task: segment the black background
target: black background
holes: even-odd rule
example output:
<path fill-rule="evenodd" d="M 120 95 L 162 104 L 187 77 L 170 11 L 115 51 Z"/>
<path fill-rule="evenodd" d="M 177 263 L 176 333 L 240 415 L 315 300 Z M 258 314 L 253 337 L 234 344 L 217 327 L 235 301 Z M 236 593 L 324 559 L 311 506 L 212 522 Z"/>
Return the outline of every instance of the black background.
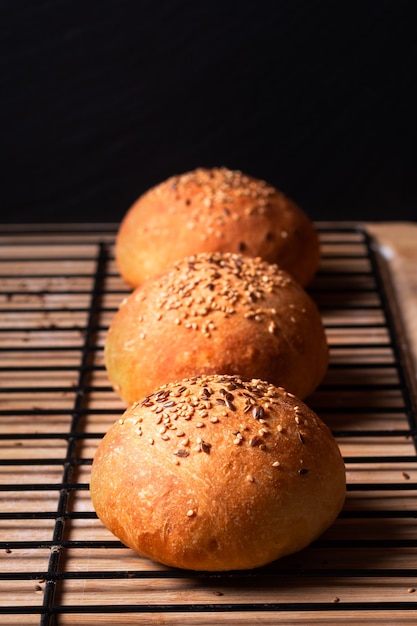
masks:
<path fill-rule="evenodd" d="M 292 197 L 315 219 L 417 219 L 417 109 L 415 96 L 417 73 L 417 3 L 410 1 L 327 2 L 300 0 L 208 1 L 168 0 L 162 1 L 0 0 L 1 118 L 1 165 L 0 222 L 31 222 L 119 221 L 131 203 L 146 189 L 171 175 L 201 166 L 226 165 L 268 180 Z"/>

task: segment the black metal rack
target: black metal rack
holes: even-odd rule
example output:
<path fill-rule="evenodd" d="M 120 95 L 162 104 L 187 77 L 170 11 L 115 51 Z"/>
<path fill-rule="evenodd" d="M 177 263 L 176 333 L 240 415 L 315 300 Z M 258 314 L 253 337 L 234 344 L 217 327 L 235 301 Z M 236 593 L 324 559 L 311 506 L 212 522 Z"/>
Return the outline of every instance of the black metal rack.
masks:
<path fill-rule="evenodd" d="M 309 291 L 320 307 L 330 344 L 330 365 L 327 377 L 307 403 L 329 424 L 339 443 L 347 466 L 348 496 L 344 510 L 333 527 L 308 549 L 258 570 L 220 574 L 188 572 L 166 568 L 136 556 L 102 528 L 93 511 L 88 494 L 89 469 L 97 442 L 124 409 L 107 382 L 103 361 L 104 335 L 117 306 L 129 291 L 118 275 L 113 256 L 114 229 L 59 229 L 9 233 L 0 250 L 0 609 L 10 624 L 184 623 L 196 624 L 223 623 L 349 623 L 414 623 L 417 613 L 417 455 L 416 401 L 398 318 L 384 266 L 373 247 L 373 241 L 364 229 L 318 225 L 323 249 L 322 266 Z"/>

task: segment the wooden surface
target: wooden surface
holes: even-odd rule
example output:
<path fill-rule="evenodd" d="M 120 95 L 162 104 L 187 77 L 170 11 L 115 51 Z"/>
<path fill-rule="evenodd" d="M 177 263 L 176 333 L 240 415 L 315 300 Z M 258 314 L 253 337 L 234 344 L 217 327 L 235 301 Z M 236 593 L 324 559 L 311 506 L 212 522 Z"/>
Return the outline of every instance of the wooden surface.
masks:
<path fill-rule="evenodd" d="M 367 226 L 369 232 L 375 236 L 378 250 L 381 256 L 385 258 L 391 271 L 393 286 L 407 335 L 414 366 L 414 376 L 417 381 L 417 224 L 404 222 L 406 223 L 372 224 Z"/>
<path fill-rule="evenodd" d="M 59 615 L 58 624 L 241 624 L 385 624 L 412 625 L 417 621 L 417 458 L 397 368 L 362 234 L 322 230 L 323 261 L 310 292 L 321 308 L 331 351 L 331 366 L 324 382 L 308 401 L 334 432 L 347 465 L 348 495 L 342 515 L 320 540 L 305 550 L 258 571 L 216 576 L 173 571 L 141 558 L 119 545 L 94 516 L 88 492 L 89 468 L 98 440 L 124 408 L 108 385 L 102 355 L 105 332 L 120 301 L 128 291 L 117 272 L 112 255 L 114 231 L 107 226 L 93 225 L 75 229 L 63 227 L 48 235 L 44 228 L 11 227 L 0 234 L 0 486 L 0 608 L 9 624 L 39 624 L 44 596 Z M 416 260 L 416 226 L 412 224 L 367 225 L 376 238 L 372 244 L 381 260 L 387 260 L 395 295 L 413 361 L 408 374 L 415 378 Z M 104 242 L 110 254 L 97 280 L 96 269 L 100 259 L 99 242 Z M 87 357 L 82 353 L 87 341 Z"/>

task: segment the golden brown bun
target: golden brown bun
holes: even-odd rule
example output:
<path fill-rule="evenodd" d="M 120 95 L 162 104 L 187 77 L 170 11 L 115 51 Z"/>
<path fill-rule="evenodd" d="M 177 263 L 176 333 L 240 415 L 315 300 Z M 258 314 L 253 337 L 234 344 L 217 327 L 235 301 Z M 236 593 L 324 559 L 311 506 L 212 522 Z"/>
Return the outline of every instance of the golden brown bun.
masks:
<path fill-rule="evenodd" d="M 191 379 L 167 385 L 129 408 L 121 419 L 112 426 L 100 443 L 93 463 L 90 489 L 94 507 L 103 524 L 125 544 L 142 555 L 170 566 L 196 570 L 223 570 L 255 568 L 305 547 L 333 523 L 342 508 L 345 497 L 345 469 L 338 447 L 327 426 L 303 403 L 284 391 L 259 380 L 243 381 L 236 377 L 211 376 Z"/>
<path fill-rule="evenodd" d="M 111 324 L 105 343 L 105 360 L 109 379 L 117 393 L 129 404 L 141 398 L 164 383 L 202 374 L 237 374 L 247 378 L 261 378 L 283 387 L 303 398 L 310 394 L 322 380 L 328 365 L 328 348 L 320 314 L 315 304 L 300 285 L 285 272 L 262 260 L 231 253 L 204 253 L 180 260 L 158 276 L 153 276 L 140 286 L 122 303 Z"/>
<path fill-rule="evenodd" d="M 133 205 L 122 220 L 116 240 L 116 260 L 120 273 L 130 285 L 136 286 L 152 275 L 159 272 L 172 263 L 184 257 L 203 252 L 223 251 L 240 252 L 250 256 L 258 256 L 269 262 L 278 264 L 303 285 L 308 284 L 316 273 L 320 256 L 318 235 L 311 221 L 300 208 L 283 194 L 266 182 L 226 168 L 199 169 L 178 176 L 174 176 L 143 194 Z"/>

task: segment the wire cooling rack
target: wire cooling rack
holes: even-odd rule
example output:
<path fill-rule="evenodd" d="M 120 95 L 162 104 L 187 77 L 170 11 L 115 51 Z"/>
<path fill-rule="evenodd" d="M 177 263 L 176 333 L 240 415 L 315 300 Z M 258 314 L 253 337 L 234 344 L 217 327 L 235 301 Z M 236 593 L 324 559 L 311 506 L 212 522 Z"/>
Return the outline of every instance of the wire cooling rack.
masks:
<path fill-rule="evenodd" d="M 299 553 L 253 571 L 221 573 L 189 572 L 167 568 L 137 556 L 113 537 L 96 518 L 89 497 L 89 472 L 97 442 L 125 408 L 107 382 L 102 356 L 106 330 L 120 302 L 128 292 L 114 265 L 113 226 L 13 228 L 0 237 L 0 611 L 4 624 L 86 624 L 276 624 L 415 624 L 417 620 L 417 476 L 415 395 L 409 384 L 410 376 L 395 308 L 385 273 L 366 230 L 318 225 L 324 255 L 319 273 L 309 291 L 320 307 L 330 346 L 330 368 L 320 388 L 306 401 L 333 430 L 346 462 L 348 487 L 346 504 L 336 523 L 317 541 Z"/>

